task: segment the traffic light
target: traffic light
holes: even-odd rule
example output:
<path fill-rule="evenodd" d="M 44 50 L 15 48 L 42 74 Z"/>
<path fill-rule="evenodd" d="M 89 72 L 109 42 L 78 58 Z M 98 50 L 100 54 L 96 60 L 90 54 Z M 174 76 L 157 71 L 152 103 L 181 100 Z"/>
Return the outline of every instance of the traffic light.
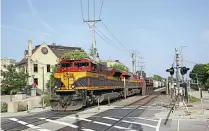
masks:
<path fill-rule="evenodd" d="M 188 70 L 189 70 L 191 69 L 187 68 L 184 66 L 185 67 L 181 67 L 180 73 L 183 75 L 185 75 L 186 74 Z"/>
<path fill-rule="evenodd" d="M 172 75 L 174 74 L 174 68 L 172 66 L 171 68 L 166 70 L 166 72 L 169 72 L 171 76 Z"/>

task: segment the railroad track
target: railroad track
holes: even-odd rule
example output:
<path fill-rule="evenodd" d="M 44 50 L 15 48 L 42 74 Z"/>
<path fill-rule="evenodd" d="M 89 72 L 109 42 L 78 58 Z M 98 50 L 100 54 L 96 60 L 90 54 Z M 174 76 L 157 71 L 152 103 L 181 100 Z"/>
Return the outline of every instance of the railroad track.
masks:
<path fill-rule="evenodd" d="M 137 101 L 127 105 L 128 106 L 123 106 L 126 107 L 134 105 L 136 106 L 136 105 L 138 106 L 129 112 L 124 116 L 117 121 L 105 130 L 103 131 L 107 131 L 113 128 L 118 124 L 124 119 L 140 108 L 142 106 L 148 105 L 152 100 L 158 97 L 161 93 L 162 92 L 157 92 L 152 95 L 149 95 Z"/>
<path fill-rule="evenodd" d="M 52 111 L 40 113 L 29 116 L 27 116 L 19 117 L 20 120 L 24 120 L 24 121 L 28 119 L 28 124 L 32 124 L 36 126 L 42 124 L 46 123 L 48 121 L 41 120 L 35 118 L 43 117 L 43 116 L 48 119 L 58 119 L 59 117 L 63 117 L 67 115 L 74 114 L 75 114 L 80 111 L 80 110 L 78 111 L 64 112 L 60 112 Z M 139 100 L 125 106 L 120 108 L 122 108 L 132 106 L 137 106 L 134 108 L 124 116 L 121 118 L 110 127 L 108 127 L 105 131 L 110 129 L 127 117 L 132 113 L 142 106 L 144 106 L 148 104 L 154 99 L 161 94 L 160 90 L 159 92 L 155 92 L 153 95 L 149 95 Z M 23 125 L 15 125 L 11 124 L 11 121 L 10 120 L 0 123 L 7 127 L 7 128 L 3 129 L 14 131 L 27 129 L 27 127 Z M 11 127 L 8 125 L 13 125 Z M 90 108 L 94 108 L 94 105 L 93 107 Z M 85 110 L 84 108 L 83 110 Z M 56 117 L 58 118 L 55 118 Z"/>

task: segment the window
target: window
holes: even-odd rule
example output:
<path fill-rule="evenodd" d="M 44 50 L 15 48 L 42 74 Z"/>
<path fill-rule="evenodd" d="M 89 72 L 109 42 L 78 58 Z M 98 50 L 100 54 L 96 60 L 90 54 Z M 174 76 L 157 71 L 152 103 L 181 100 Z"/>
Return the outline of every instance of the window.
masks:
<path fill-rule="evenodd" d="M 38 72 L 38 64 L 34 64 L 34 72 Z"/>
<path fill-rule="evenodd" d="M 34 84 L 35 88 L 37 84 L 38 86 L 38 78 L 34 78 Z"/>
<path fill-rule="evenodd" d="M 61 67 L 71 67 L 72 65 L 72 63 L 61 63 Z"/>
<path fill-rule="evenodd" d="M 75 66 L 80 67 L 88 67 L 89 65 L 89 63 L 88 62 L 84 62 L 80 63 L 81 62 L 77 62 L 76 61 Z"/>
<path fill-rule="evenodd" d="M 50 72 L 50 64 L 47 64 L 47 72 Z"/>

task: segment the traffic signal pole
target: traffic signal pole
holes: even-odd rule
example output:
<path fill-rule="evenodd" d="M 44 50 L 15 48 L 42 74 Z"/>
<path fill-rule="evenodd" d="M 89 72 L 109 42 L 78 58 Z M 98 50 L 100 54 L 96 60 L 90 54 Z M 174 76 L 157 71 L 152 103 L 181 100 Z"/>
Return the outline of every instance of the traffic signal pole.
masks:
<path fill-rule="evenodd" d="M 180 97 L 180 82 L 179 84 L 180 77 L 179 79 L 180 66 L 179 68 L 180 62 L 179 64 L 180 60 L 179 62 L 179 56 L 178 49 L 175 49 L 175 54 L 176 52 L 175 56 L 176 54 L 176 78 L 178 93 L 178 97 L 179 103 L 181 101 L 182 103 L 182 99 Z"/>

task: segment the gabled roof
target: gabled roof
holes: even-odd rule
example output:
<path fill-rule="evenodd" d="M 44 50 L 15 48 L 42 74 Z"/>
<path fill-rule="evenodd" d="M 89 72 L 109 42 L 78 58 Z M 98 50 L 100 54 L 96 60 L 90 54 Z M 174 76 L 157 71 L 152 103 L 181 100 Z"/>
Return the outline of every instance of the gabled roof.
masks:
<path fill-rule="evenodd" d="M 81 50 L 81 48 L 79 47 L 71 47 L 56 45 L 47 45 L 58 58 L 59 58 L 66 53 L 70 52 L 74 50 Z M 24 57 L 20 62 L 15 65 L 17 66 L 27 63 L 27 58 Z M 39 45 L 35 46 L 36 47 L 32 50 L 32 54 L 35 53 L 35 52 L 38 48 L 39 47 L 41 46 Z M 28 53 L 28 50 L 25 50 L 25 55 L 29 54 Z"/>

